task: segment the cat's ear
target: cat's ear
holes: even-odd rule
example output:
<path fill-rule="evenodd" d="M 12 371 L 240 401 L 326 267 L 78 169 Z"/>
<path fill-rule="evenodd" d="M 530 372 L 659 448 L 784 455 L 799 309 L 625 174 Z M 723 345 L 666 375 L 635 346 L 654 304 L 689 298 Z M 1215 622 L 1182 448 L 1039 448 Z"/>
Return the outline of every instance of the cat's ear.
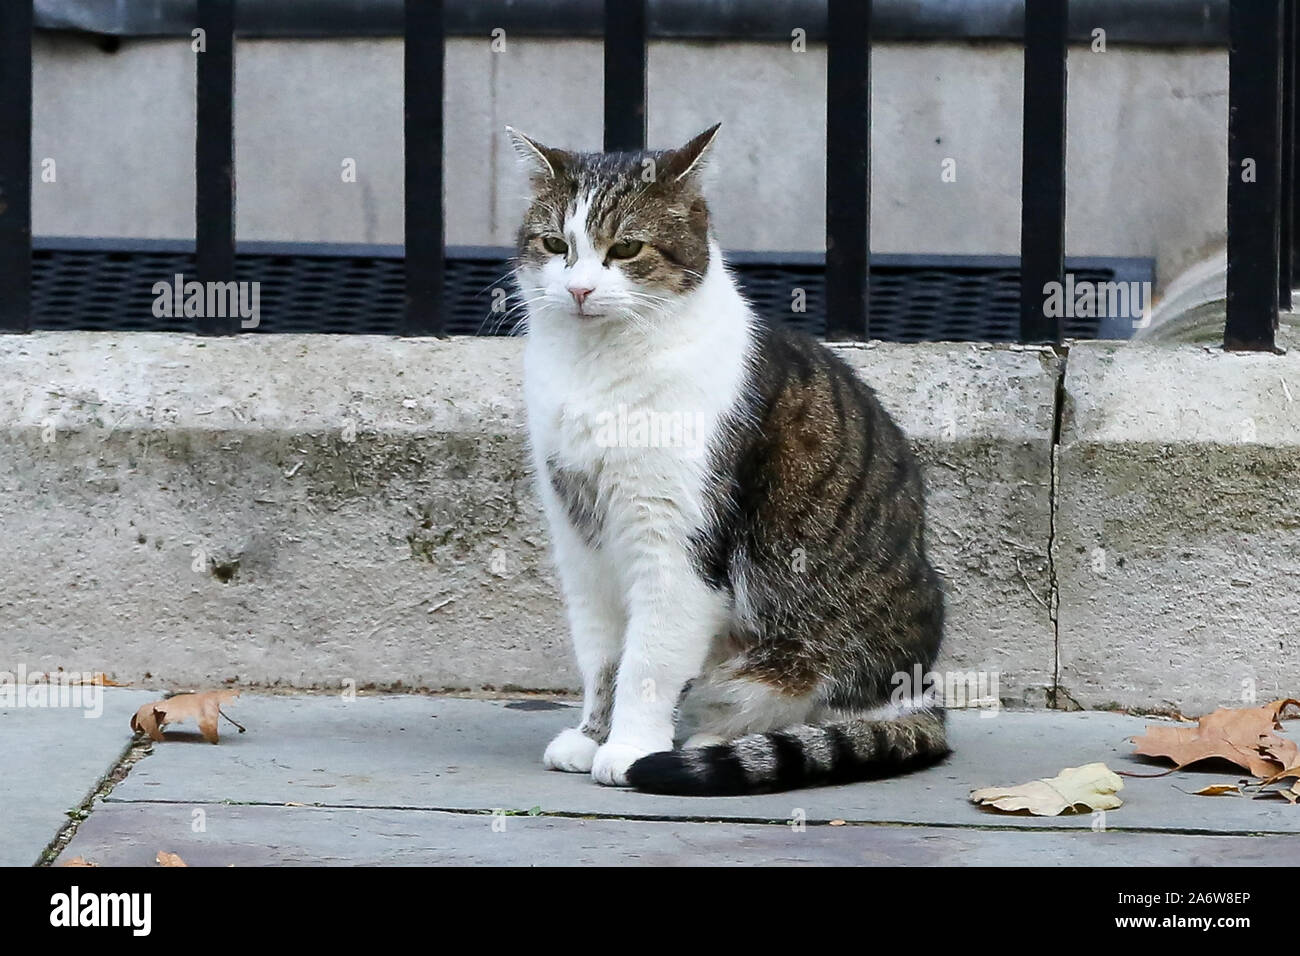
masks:
<path fill-rule="evenodd" d="M 669 182 L 678 183 L 698 175 L 708 164 L 708 153 L 722 124 L 718 123 L 700 133 L 680 148 L 668 151 L 662 162 L 662 175 Z"/>
<path fill-rule="evenodd" d="M 557 177 L 563 173 L 570 156 L 566 151 L 546 146 L 507 125 L 506 131 L 518 156 L 533 178 L 543 180 Z"/>

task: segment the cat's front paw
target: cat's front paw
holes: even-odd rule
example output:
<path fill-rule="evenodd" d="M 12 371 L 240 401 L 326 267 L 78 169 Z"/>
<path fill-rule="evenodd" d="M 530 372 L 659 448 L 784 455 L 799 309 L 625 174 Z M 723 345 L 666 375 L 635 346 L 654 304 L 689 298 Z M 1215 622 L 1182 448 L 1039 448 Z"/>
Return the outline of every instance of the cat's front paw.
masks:
<path fill-rule="evenodd" d="M 543 759 L 544 766 L 548 769 L 567 772 L 586 773 L 591 771 L 599 745 L 595 740 L 573 727 L 559 733 L 546 748 Z"/>
<path fill-rule="evenodd" d="M 606 743 L 597 750 L 591 772 L 596 782 L 608 786 L 627 786 L 627 769 L 636 761 L 651 751 L 640 747 L 619 743 Z"/>

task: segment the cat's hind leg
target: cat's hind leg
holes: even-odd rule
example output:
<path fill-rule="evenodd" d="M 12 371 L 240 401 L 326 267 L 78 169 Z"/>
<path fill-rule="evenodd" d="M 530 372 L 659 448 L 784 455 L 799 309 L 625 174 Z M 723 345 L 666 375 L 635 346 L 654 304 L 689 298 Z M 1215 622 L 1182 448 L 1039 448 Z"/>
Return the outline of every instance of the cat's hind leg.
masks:
<path fill-rule="evenodd" d="M 688 719 L 692 733 L 683 744 L 683 749 L 693 749 L 724 743 L 752 733 L 764 733 L 803 723 L 811 719 L 820 706 L 812 694 L 797 695 L 782 691 L 766 683 L 735 673 L 738 661 L 725 664 L 715 670 L 692 691 L 683 709 L 684 717 Z"/>

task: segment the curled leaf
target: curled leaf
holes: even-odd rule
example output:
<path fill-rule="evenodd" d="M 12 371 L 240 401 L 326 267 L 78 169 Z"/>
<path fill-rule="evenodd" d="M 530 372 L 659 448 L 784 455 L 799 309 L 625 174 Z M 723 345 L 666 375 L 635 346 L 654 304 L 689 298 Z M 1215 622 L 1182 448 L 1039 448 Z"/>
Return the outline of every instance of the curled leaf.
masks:
<path fill-rule="evenodd" d="M 1239 785 L 1235 784 L 1217 784 L 1207 786 L 1193 792 L 1193 795 L 1199 795 L 1214 796 L 1232 794 L 1241 795 L 1242 791 Z"/>
<path fill-rule="evenodd" d="M 1146 733 L 1135 739 L 1135 755 L 1169 758 L 1180 768 L 1211 758 L 1219 758 L 1235 764 L 1262 778 L 1268 778 L 1300 762 L 1300 748 L 1291 740 L 1275 735 L 1273 731 L 1280 728 L 1279 716 L 1288 705 L 1300 706 L 1300 700 L 1281 699 L 1260 707 L 1230 709 L 1222 707 L 1199 719 L 1195 727 L 1148 726 Z"/>
<path fill-rule="evenodd" d="M 970 792 L 970 799 L 975 803 L 1010 813 L 1025 812 L 1041 816 L 1052 816 L 1080 810 L 1108 810 L 1120 807 L 1123 801 L 1115 795 L 1123 786 L 1123 781 L 1103 763 L 1093 763 L 1075 768 L 1066 768 L 1055 778 L 1045 778 L 1014 786 L 981 788 Z"/>
<path fill-rule="evenodd" d="M 72 682 L 79 685 L 93 685 L 109 687 L 116 687 L 129 686 L 129 683 L 120 683 L 108 677 L 105 673 L 100 672 L 92 675 L 86 678 Z"/>
<path fill-rule="evenodd" d="M 218 722 L 221 704 L 239 695 L 238 690 L 219 690 L 179 695 L 141 706 L 131 719 L 130 726 L 133 731 L 144 732 L 153 740 L 160 741 L 164 739 L 162 731 L 167 724 L 177 723 L 189 719 L 195 719 L 203 738 L 213 744 L 218 742 Z"/>

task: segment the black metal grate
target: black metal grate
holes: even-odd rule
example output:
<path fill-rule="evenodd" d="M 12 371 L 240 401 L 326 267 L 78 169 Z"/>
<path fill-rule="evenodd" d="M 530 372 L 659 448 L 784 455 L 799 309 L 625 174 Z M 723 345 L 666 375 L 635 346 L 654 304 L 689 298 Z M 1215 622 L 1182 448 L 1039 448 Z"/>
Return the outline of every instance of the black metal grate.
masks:
<path fill-rule="evenodd" d="M 260 282 L 260 332 L 398 334 L 404 309 L 404 265 L 400 247 L 242 243 L 235 270 L 238 281 Z M 155 283 L 195 278 L 193 246 L 182 242 L 116 240 L 46 239 L 35 242 L 33 287 L 33 329 L 50 330 L 193 331 L 194 318 L 154 316 Z M 1015 257 L 881 256 L 872 261 L 871 338 L 893 341 L 1016 341 L 1019 333 L 1019 269 Z M 739 253 L 730 257 L 734 273 L 757 310 L 770 320 L 787 322 L 820 336 L 825 330 L 823 264 L 815 254 Z M 508 249 L 463 247 L 450 249 L 446 269 L 447 331 L 452 334 L 508 334 L 516 325 L 515 299 L 505 300 L 505 312 L 492 306 L 510 292 Z M 1079 259 L 1066 262 L 1077 281 L 1151 281 L 1154 263 L 1141 259 Z M 1065 332 L 1072 338 L 1120 338 L 1128 336 L 1132 322 L 1068 317 Z M 799 289 L 803 291 L 803 311 L 794 311 Z"/>

